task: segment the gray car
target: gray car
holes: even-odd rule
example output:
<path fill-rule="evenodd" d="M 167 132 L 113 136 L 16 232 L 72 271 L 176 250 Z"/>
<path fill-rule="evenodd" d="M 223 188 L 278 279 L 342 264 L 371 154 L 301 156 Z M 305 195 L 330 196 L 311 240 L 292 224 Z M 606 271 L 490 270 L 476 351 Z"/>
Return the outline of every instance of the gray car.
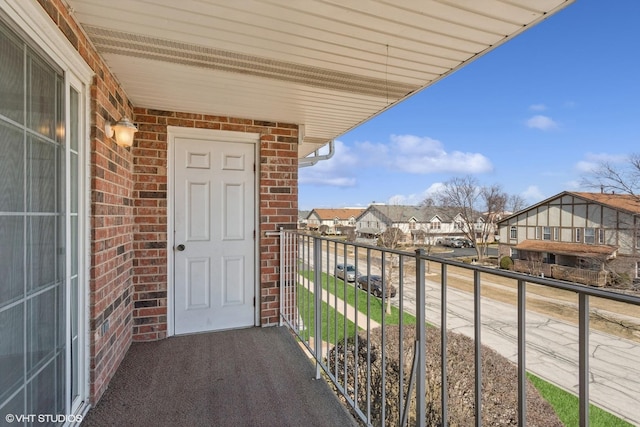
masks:
<path fill-rule="evenodd" d="M 335 270 L 335 276 L 343 280 L 350 282 L 354 282 L 359 275 L 354 266 L 350 264 L 337 264 Z"/>

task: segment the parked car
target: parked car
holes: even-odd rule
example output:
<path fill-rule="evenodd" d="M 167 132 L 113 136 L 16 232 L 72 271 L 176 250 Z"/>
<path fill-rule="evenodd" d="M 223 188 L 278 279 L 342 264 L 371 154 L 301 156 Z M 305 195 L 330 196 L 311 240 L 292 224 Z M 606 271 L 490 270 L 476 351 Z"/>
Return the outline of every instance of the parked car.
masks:
<path fill-rule="evenodd" d="M 371 275 L 369 276 L 361 276 L 357 278 L 357 284 L 358 288 L 362 289 L 367 290 L 375 296 L 378 297 L 382 297 L 383 294 L 382 285 L 383 284 L 382 277 L 378 275 Z M 396 296 L 396 288 L 392 285 L 385 285 L 385 290 L 387 294 L 392 298 Z"/>
<path fill-rule="evenodd" d="M 359 275 L 354 266 L 350 264 L 337 264 L 335 268 L 335 277 L 339 278 L 348 282 L 354 282 Z"/>
<path fill-rule="evenodd" d="M 464 238 L 465 239 L 459 239 L 462 241 L 463 245 L 463 247 L 469 248 L 473 248 L 475 247 L 475 243 L 472 240 Z"/>

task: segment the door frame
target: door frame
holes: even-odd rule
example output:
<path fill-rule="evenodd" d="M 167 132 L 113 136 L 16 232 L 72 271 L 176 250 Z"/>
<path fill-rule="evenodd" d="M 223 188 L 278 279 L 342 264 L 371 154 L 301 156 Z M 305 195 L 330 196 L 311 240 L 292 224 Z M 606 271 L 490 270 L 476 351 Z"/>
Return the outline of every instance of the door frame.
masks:
<path fill-rule="evenodd" d="M 172 126 L 167 126 L 167 263 L 167 336 L 175 336 L 175 303 L 174 299 L 175 285 L 174 274 L 175 219 L 174 215 L 175 203 L 175 138 L 191 138 L 218 142 L 239 143 L 252 143 L 254 147 L 254 163 L 255 167 L 254 180 L 254 221 L 255 235 L 253 248 L 254 252 L 253 278 L 254 282 L 254 296 L 256 302 L 254 308 L 254 326 L 259 326 L 260 312 L 260 290 L 259 275 L 260 259 L 259 240 L 260 232 L 259 213 L 260 209 L 259 200 L 260 189 L 259 185 L 260 179 L 259 157 L 260 133 L 239 132 Z"/>

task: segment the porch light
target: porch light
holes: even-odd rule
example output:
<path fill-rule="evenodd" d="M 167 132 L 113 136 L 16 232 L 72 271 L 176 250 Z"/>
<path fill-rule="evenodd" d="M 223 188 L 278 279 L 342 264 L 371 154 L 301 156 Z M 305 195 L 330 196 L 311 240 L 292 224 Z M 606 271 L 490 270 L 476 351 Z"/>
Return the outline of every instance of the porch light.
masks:
<path fill-rule="evenodd" d="M 105 132 L 108 137 L 113 137 L 115 133 L 116 142 L 119 146 L 126 147 L 131 147 L 133 142 L 134 133 L 138 131 L 137 127 L 127 118 L 123 117 L 122 119 L 113 125 L 109 122 L 106 123 L 105 128 Z"/>

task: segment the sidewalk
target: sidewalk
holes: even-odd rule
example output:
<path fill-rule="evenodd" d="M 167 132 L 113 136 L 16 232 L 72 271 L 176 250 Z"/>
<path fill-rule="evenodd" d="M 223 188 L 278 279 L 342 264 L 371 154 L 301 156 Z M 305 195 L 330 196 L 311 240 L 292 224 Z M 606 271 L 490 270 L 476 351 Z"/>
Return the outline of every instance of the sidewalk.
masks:
<path fill-rule="evenodd" d="M 357 312 L 353 306 L 349 305 L 342 299 L 330 293 L 324 289 L 322 289 L 321 297 L 322 301 L 326 303 L 349 320 L 350 321 L 357 324 L 361 328 L 367 326 L 367 316 L 361 312 Z M 314 293 L 314 282 L 311 280 L 299 274 L 298 280 L 309 292 Z M 370 319 L 369 324 L 371 329 L 381 327 L 379 323 Z M 322 354 L 327 354 L 329 344 L 323 341 L 322 346 Z M 313 338 L 310 338 L 309 345 L 313 347 Z M 345 281 L 345 286 L 350 286 L 346 283 Z M 347 307 L 346 312 L 345 311 L 345 306 Z"/>

